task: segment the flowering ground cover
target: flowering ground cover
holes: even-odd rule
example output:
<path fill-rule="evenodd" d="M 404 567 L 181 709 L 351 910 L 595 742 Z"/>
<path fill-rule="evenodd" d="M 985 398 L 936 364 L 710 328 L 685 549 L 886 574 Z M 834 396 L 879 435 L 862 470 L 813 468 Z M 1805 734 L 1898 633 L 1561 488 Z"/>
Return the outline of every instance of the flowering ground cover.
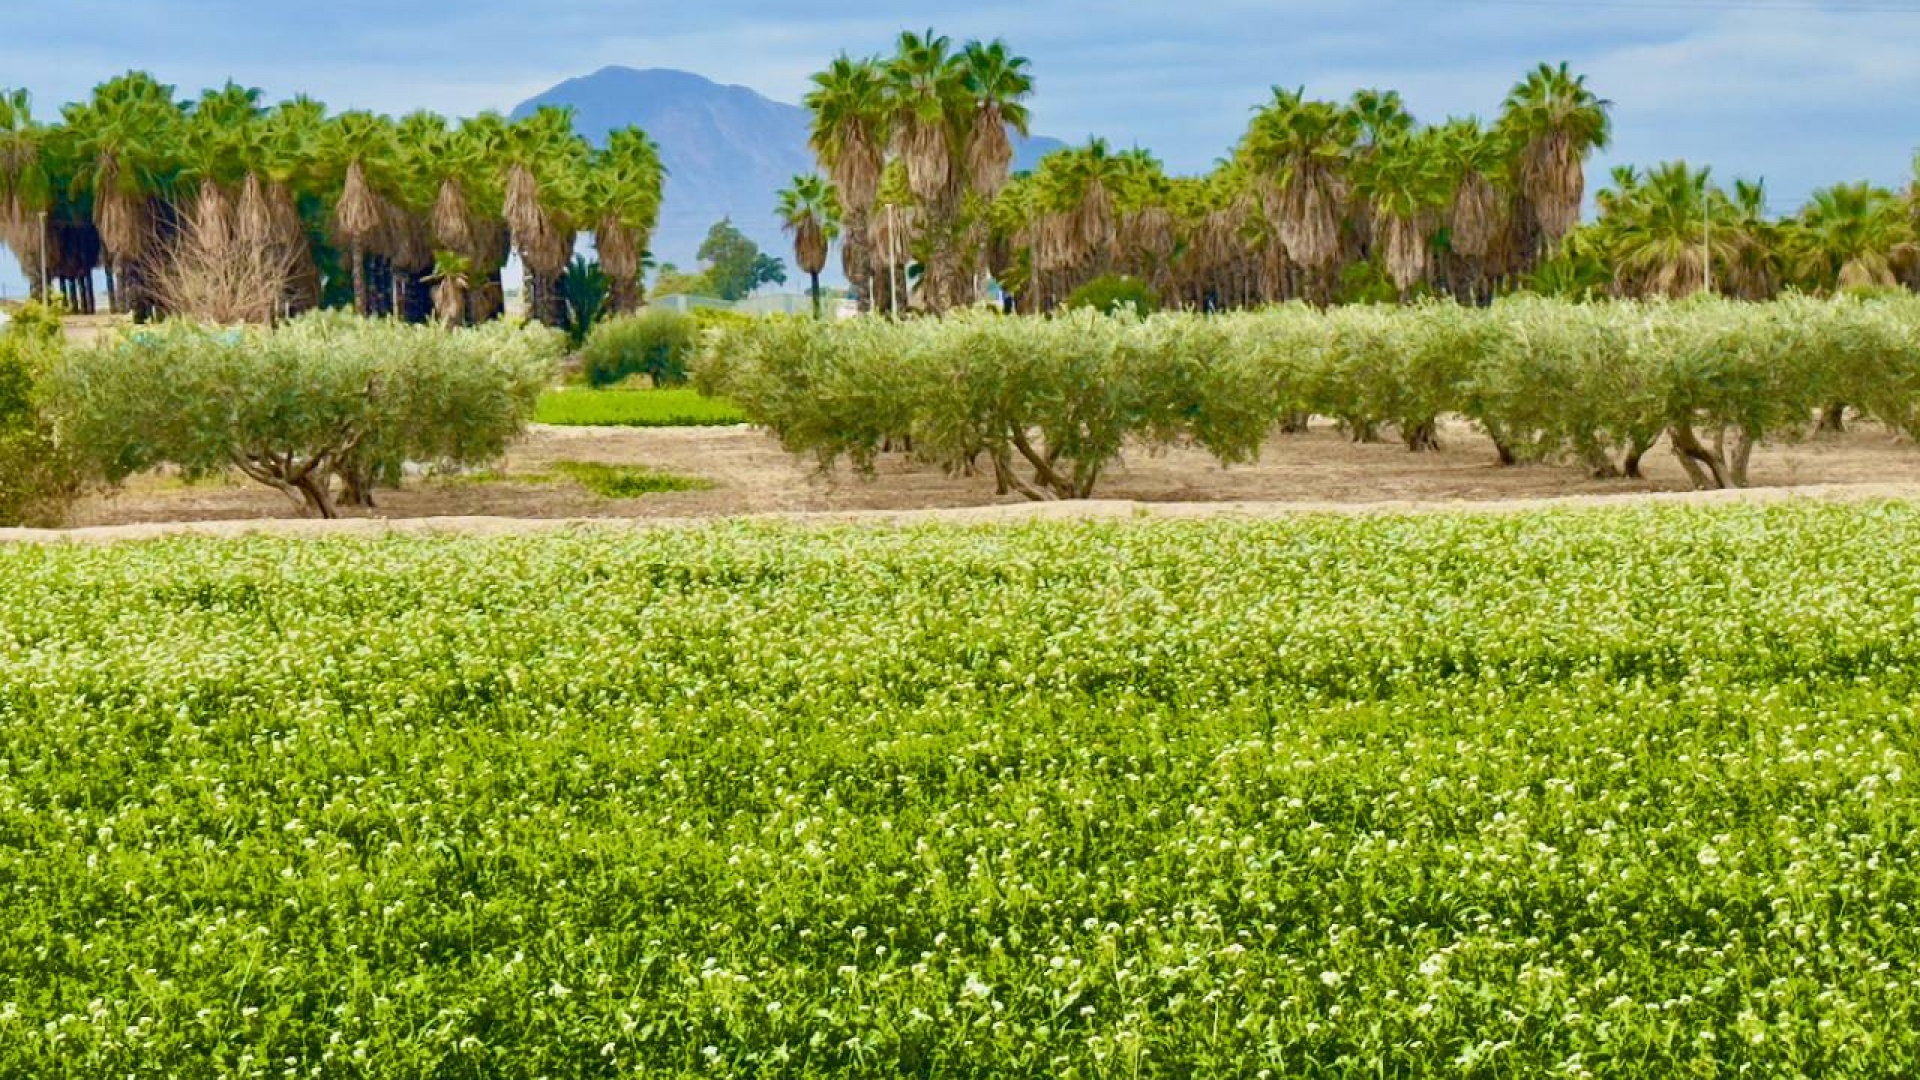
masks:
<path fill-rule="evenodd" d="M 647 533 L 365 540 L 196 540 L 0 549 L 0 1074 L 12 1076 L 714 1076 L 1909 1075 L 1920 1069 L 1920 797 L 1913 778 L 1920 646 L 1920 511 L 1902 504 L 1777 506 L 896 529 L 731 525 Z"/>

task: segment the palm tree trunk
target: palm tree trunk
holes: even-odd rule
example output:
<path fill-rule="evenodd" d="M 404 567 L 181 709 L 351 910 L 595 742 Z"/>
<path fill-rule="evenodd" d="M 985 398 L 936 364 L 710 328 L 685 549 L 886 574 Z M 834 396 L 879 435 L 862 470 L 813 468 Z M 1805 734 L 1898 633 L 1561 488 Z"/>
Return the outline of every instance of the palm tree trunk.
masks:
<path fill-rule="evenodd" d="M 352 277 L 355 309 L 356 313 L 363 317 L 369 314 L 369 299 L 364 253 L 360 244 L 356 243 L 350 246 L 349 259 Z"/>
<path fill-rule="evenodd" d="M 821 301 L 819 279 L 819 275 L 817 271 L 810 272 L 811 293 L 813 317 L 817 320 L 821 318 Z"/>

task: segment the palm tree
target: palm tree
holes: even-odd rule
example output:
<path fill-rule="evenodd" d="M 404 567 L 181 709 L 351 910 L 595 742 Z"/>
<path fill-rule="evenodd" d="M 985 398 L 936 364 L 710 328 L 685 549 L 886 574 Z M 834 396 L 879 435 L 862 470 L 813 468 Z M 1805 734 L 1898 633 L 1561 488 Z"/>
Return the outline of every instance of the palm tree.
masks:
<path fill-rule="evenodd" d="M 527 271 L 529 306 L 533 317 L 549 326 L 562 327 L 565 315 L 559 280 L 572 258 L 576 225 L 573 210 L 584 199 L 585 172 L 591 149 L 574 133 L 572 110 L 545 105 L 529 117 L 510 126 L 505 148 L 506 162 L 503 213 Z"/>
<path fill-rule="evenodd" d="M 818 175 L 796 175 L 789 187 L 779 193 L 778 215 L 785 231 L 793 237 L 796 261 L 802 271 L 809 274 L 813 313 L 816 319 L 821 317 L 820 273 L 825 265 L 831 243 L 840 233 L 840 213 L 836 194 L 831 185 Z"/>
<path fill-rule="evenodd" d="M 638 308 L 642 257 L 659 214 L 665 171 L 656 145 L 639 128 L 626 128 L 611 133 L 605 149 L 594 157 L 590 174 L 591 202 L 598 212 L 594 230 L 596 250 L 609 281 L 611 305 L 616 313 L 630 313 Z"/>
<path fill-rule="evenodd" d="M 1897 197 L 1889 190 L 1863 182 L 1837 185 L 1815 191 L 1801 213 L 1797 232 L 1800 270 L 1811 287 L 1824 290 L 1870 287 L 1891 287 L 1897 284 L 1892 261 L 1912 239 L 1912 228 Z"/>
<path fill-rule="evenodd" d="M 1350 154 L 1349 169 L 1362 170 L 1370 166 L 1384 147 L 1399 144 L 1414 133 L 1417 126 L 1398 91 L 1368 88 L 1354 92 L 1346 107 L 1352 115 L 1356 138 Z M 1352 197 L 1348 209 L 1351 230 L 1349 258 L 1365 259 L 1370 257 L 1379 238 L 1375 235 L 1372 200 L 1356 188 L 1349 191 Z"/>
<path fill-rule="evenodd" d="M 1443 159 L 1444 133 L 1437 128 L 1414 133 L 1391 134 L 1373 147 L 1373 153 L 1358 166 L 1355 189 L 1363 195 L 1374 226 L 1377 252 L 1403 303 L 1415 285 L 1426 277 L 1429 267 L 1429 239 L 1436 217 L 1452 196 Z"/>
<path fill-rule="evenodd" d="M 1715 270 L 1721 291 L 1743 300 L 1755 301 L 1771 299 L 1778 293 L 1785 276 L 1783 249 L 1784 229 L 1765 215 L 1767 198 L 1764 182 L 1735 179 L 1725 218 L 1716 215 L 1711 229 L 1726 232 L 1730 249 L 1723 270 Z M 1719 214 L 1721 204 L 1716 202 L 1715 213 Z"/>
<path fill-rule="evenodd" d="M 1716 217 L 1732 225 L 1731 206 L 1724 193 L 1710 183 L 1710 168 L 1692 169 L 1684 162 L 1672 162 L 1655 167 L 1642 175 L 1631 170 L 1615 172 L 1616 187 L 1602 196 L 1601 233 L 1606 239 L 1615 269 L 1615 288 L 1626 295 L 1680 297 L 1708 289 L 1715 267 L 1728 267 L 1736 255 L 1732 228 L 1713 230 L 1709 223 Z"/>
<path fill-rule="evenodd" d="M 1585 190 L 1584 161 L 1594 150 L 1606 148 L 1610 137 L 1610 104 L 1587 89 L 1585 76 L 1573 76 L 1565 62 L 1557 67 L 1542 64 L 1513 88 L 1505 102 L 1500 128 L 1516 150 L 1515 183 L 1531 212 L 1531 226 L 1538 230 L 1530 247 L 1536 259 L 1565 236 L 1578 220 Z"/>
<path fill-rule="evenodd" d="M 901 33 L 896 53 L 886 67 L 893 149 L 904 167 L 908 190 L 920 212 L 920 232 L 928 247 L 919 288 L 931 311 L 941 311 L 956 299 L 961 281 L 960 251 L 967 231 L 958 219 L 967 185 L 967 171 L 961 159 L 974 115 L 964 60 L 953 52 L 950 39 L 928 30 L 925 34 Z"/>
<path fill-rule="evenodd" d="M 73 131 L 82 161 L 75 182 L 91 190 L 94 220 L 109 266 L 109 299 L 114 308 L 128 308 L 141 318 L 152 312 L 152 299 L 144 283 L 147 259 L 172 226 L 170 197 L 176 172 L 183 111 L 173 97 L 173 87 L 159 83 L 145 72 L 130 72 L 98 86 L 87 103 L 70 105 L 62 112 L 66 126 Z"/>
<path fill-rule="evenodd" d="M 1012 54 L 1005 42 L 998 39 L 984 45 L 972 41 L 964 47 L 961 59 L 964 70 L 964 84 L 973 108 L 966 148 L 966 176 L 971 189 L 988 200 L 997 195 L 1008 179 L 1013 150 L 1009 130 L 1024 136 L 1028 135 L 1029 113 L 1024 101 L 1035 89 L 1027 58 Z"/>
<path fill-rule="evenodd" d="M 317 150 L 326 121 L 325 105 L 303 95 L 280 103 L 250 127 L 242 153 L 246 171 L 236 212 L 237 228 L 248 246 L 267 249 L 270 262 L 288 267 L 287 307 L 297 312 L 319 306 L 322 297 L 321 278 L 308 229 L 300 208 L 302 194 L 311 195 L 321 187 L 316 168 Z"/>
<path fill-rule="evenodd" d="M 1361 132 L 1357 114 L 1334 103 L 1305 99 L 1304 89 L 1290 91 L 1275 87 L 1271 101 L 1257 112 L 1237 151 L 1249 178 L 1256 183 L 1264 211 L 1277 228 L 1288 257 L 1309 273 L 1317 300 L 1329 299 L 1335 264 L 1341 253 L 1341 229 L 1347 182 L 1345 171 L 1350 153 Z"/>
<path fill-rule="evenodd" d="M 1503 230 L 1507 200 L 1502 192 L 1508 148 L 1497 134 L 1486 130 L 1477 119 L 1452 120 L 1438 129 L 1437 163 L 1451 192 L 1450 204 L 1444 209 L 1449 255 L 1458 261 L 1459 274 L 1451 275 L 1456 297 L 1476 304 L 1487 298 L 1488 261 L 1495 241 Z"/>
<path fill-rule="evenodd" d="M 434 314 L 430 286 L 440 248 L 434 216 L 443 184 L 452 169 L 459 168 L 455 158 L 457 134 L 444 117 L 424 110 L 407 113 L 395 126 L 396 150 L 394 168 L 393 196 L 389 201 L 384 254 L 392 268 L 392 307 L 395 315 L 409 322 L 424 322 Z"/>
<path fill-rule="evenodd" d="M 35 297 L 44 301 L 41 291 L 49 258 L 47 231 L 41 224 L 43 215 L 52 209 L 53 193 L 41 145 L 44 130 L 34 122 L 28 91 L 21 89 L 0 93 L 0 244 L 11 248 Z"/>
<path fill-rule="evenodd" d="M 260 90 L 241 87 L 229 80 L 222 89 L 205 91 L 193 106 L 182 128 L 182 168 L 179 178 L 183 200 L 191 191 L 194 202 L 188 217 L 198 238 L 214 248 L 226 248 L 236 228 L 237 195 L 247 173 L 247 156 L 252 128 L 263 116 Z"/>
<path fill-rule="evenodd" d="M 853 60 L 843 54 L 812 78 L 814 86 L 803 100 L 812 117 L 808 143 L 840 197 L 845 235 L 842 251 L 843 270 L 864 307 L 872 307 L 871 285 L 875 279 L 875 257 L 868 239 L 868 221 L 885 165 L 885 154 L 890 134 L 885 75 L 877 59 Z"/>
<path fill-rule="evenodd" d="M 921 206 L 938 207 L 950 199 L 955 189 L 954 133 L 956 116 L 963 117 L 971 104 L 964 65 L 952 52 L 950 39 L 928 30 L 923 36 L 910 31 L 901 33 L 896 54 L 886 67 L 895 150 L 905 165 L 909 190 Z"/>
<path fill-rule="evenodd" d="M 497 112 L 483 112 L 462 122 L 449 144 L 442 166 L 442 182 L 434 206 L 435 241 L 443 248 L 463 256 L 469 261 L 468 318 L 477 323 L 495 317 L 505 308 L 501 274 L 511 247 L 511 235 L 503 214 L 504 188 L 499 163 L 505 157 L 510 123 Z"/>
<path fill-rule="evenodd" d="M 353 285 L 355 311 L 364 316 L 374 312 L 374 295 L 369 283 L 369 250 L 380 245 L 392 216 L 386 196 L 379 191 L 397 149 L 393 127 L 386 119 L 364 111 L 352 111 L 335 116 L 322 130 L 319 150 L 330 177 L 338 176 L 338 193 L 331 220 L 332 235 L 345 249 Z"/>
<path fill-rule="evenodd" d="M 1148 282 L 1156 291 L 1167 292 L 1172 282 L 1172 261 L 1178 246 L 1177 223 L 1171 205 L 1174 187 L 1161 162 L 1144 149 L 1136 147 L 1120 154 L 1123 165 L 1120 181 L 1114 195 L 1118 222 L 1116 238 L 1118 261 L 1123 270 Z"/>

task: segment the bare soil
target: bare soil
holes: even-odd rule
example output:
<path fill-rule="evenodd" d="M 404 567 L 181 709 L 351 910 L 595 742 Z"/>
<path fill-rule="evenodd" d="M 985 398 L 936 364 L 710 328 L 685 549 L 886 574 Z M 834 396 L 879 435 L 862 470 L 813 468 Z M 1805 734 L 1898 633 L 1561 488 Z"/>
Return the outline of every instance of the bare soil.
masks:
<path fill-rule="evenodd" d="M 381 492 L 376 510 L 350 512 L 349 522 L 299 524 L 300 509 L 279 494 L 236 477 L 189 483 L 163 475 L 138 476 L 120 491 L 86 498 L 72 512 L 69 536 L 109 537 L 179 531 L 230 532 L 277 521 L 270 531 L 386 531 L 402 521 L 414 530 L 508 531 L 518 522 L 638 521 L 655 523 L 762 514 L 807 520 L 997 520 L 1038 516 L 1262 514 L 1333 510 L 1407 510 L 1636 502 L 1659 498 L 1760 499 L 1787 496 L 1920 498 L 1920 448 L 1875 427 L 1755 450 L 1751 492 L 1692 494 L 1678 462 L 1661 448 L 1646 456 L 1646 480 L 1596 480 L 1567 465 L 1498 466 L 1489 442 L 1464 422 L 1446 424 L 1440 452 L 1410 453 L 1398 442 L 1354 444 L 1328 424 L 1299 435 L 1275 434 L 1256 463 L 1224 468 L 1199 448 L 1134 449 L 1103 479 L 1097 504 L 1035 506 L 1015 496 L 995 498 L 990 476 L 951 475 L 901 454 L 885 455 L 870 478 L 843 467 L 823 473 L 812 460 L 788 454 L 769 434 L 746 427 L 653 429 L 537 427 L 486 477 L 412 479 L 402 490 Z M 544 476 L 557 461 L 587 461 L 643 467 L 711 480 L 711 489 L 606 500 L 569 481 Z M 192 522 L 235 523 L 222 529 L 134 528 Z"/>

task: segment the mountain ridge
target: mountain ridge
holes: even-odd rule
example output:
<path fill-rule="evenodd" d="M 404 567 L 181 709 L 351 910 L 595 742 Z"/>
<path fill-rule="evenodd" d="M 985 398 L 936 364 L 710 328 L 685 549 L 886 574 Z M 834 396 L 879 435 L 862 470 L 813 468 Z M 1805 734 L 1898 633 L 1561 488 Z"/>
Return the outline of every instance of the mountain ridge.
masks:
<path fill-rule="evenodd" d="M 640 127 L 659 144 L 667 175 L 660 221 L 650 245 L 656 263 L 693 269 L 698 248 L 712 224 L 727 217 L 766 252 L 782 259 L 789 268 L 789 288 L 799 278 L 788 242 L 774 213 L 778 192 L 797 174 L 817 171 L 807 141 L 809 114 L 801 106 L 776 101 L 745 85 L 719 83 L 697 73 L 678 69 L 608 65 L 587 75 L 567 79 L 517 105 L 510 115 L 520 119 L 544 104 L 572 107 L 577 132 L 598 146 L 610 131 L 630 125 Z M 1015 169 L 1029 168 L 1045 153 L 1064 145 L 1057 139 L 1015 137 Z M 840 281 L 837 252 L 822 277 Z"/>

